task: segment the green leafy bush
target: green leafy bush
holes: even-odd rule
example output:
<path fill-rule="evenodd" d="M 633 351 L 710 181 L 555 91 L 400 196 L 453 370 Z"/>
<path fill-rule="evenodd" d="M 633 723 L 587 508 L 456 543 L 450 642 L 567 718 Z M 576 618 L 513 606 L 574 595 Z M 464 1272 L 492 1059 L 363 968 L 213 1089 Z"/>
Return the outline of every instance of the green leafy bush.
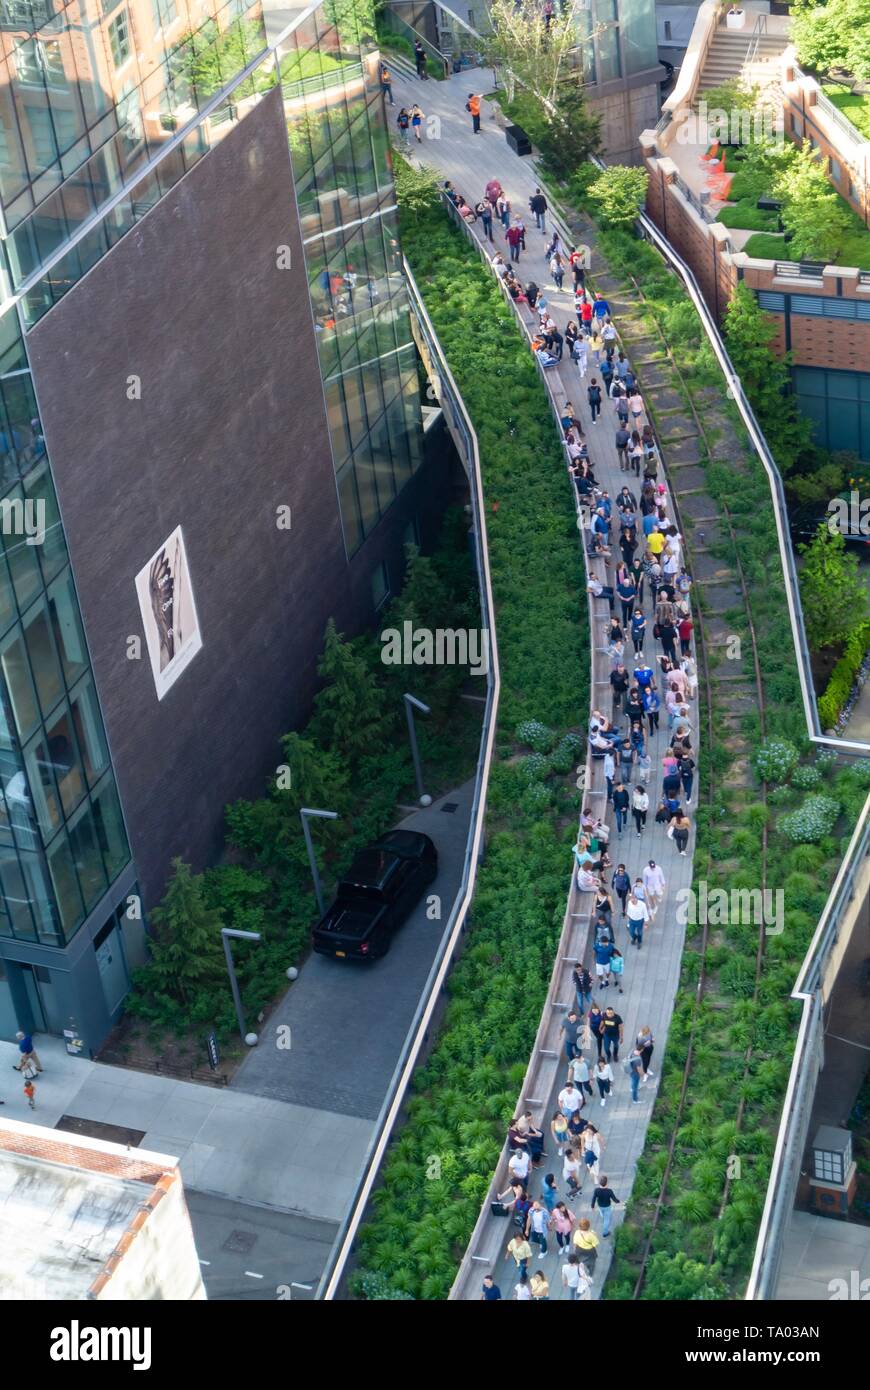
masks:
<path fill-rule="evenodd" d="M 839 810 L 838 802 L 824 795 L 812 795 L 807 797 L 802 806 L 780 819 L 778 829 L 791 840 L 797 843 L 809 843 L 818 842 L 832 827 L 836 820 Z"/>
<path fill-rule="evenodd" d="M 604 226 L 615 228 L 632 227 L 645 201 L 649 175 L 643 167 L 611 165 L 590 185 L 587 195 L 587 202 L 595 207 L 598 218 Z"/>
<path fill-rule="evenodd" d="M 760 780 L 773 784 L 787 782 L 798 760 L 798 748 L 787 739 L 774 736 L 765 740 L 759 747 L 755 756 L 755 770 Z"/>
<path fill-rule="evenodd" d="M 552 748 L 556 740 L 556 733 L 538 720 L 524 720 L 516 727 L 515 736 L 518 742 L 527 744 L 538 752 L 545 753 Z"/>
<path fill-rule="evenodd" d="M 817 767 L 810 765 L 800 765 L 794 769 L 791 778 L 792 785 L 803 790 L 808 790 L 818 787 L 823 780 L 821 771 Z"/>

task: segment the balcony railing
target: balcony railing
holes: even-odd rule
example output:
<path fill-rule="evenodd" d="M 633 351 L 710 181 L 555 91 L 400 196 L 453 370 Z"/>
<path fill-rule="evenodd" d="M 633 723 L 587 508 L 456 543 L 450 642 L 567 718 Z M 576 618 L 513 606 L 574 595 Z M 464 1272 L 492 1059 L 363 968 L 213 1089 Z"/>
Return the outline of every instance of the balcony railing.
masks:
<path fill-rule="evenodd" d="M 774 265 L 774 273 L 777 278 L 808 278 L 817 280 L 822 278 L 826 263 L 813 261 L 776 261 Z"/>
<path fill-rule="evenodd" d="M 862 146 L 870 143 L 866 138 L 823 92 L 819 83 L 811 74 L 806 73 L 795 65 L 794 70 L 795 78 L 811 81 L 815 89 L 815 106 L 826 114 L 853 143 Z"/>

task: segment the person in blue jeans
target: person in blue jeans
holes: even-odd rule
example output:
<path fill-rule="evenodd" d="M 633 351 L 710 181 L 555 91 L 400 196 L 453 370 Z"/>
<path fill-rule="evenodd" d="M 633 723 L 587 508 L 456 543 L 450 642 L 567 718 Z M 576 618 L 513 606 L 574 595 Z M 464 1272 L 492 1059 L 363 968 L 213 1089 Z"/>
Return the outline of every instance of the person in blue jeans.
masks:
<path fill-rule="evenodd" d="M 639 1103 L 638 1089 L 643 1075 L 643 1060 L 640 1050 L 635 1046 L 630 1053 L 626 1063 L 628 1070 L 633 1103 Z"/>
<path fill-rule="evenodd" d="M 541 1192 L 541 1200 L 548 1214 L 552 1213 L 559 1199 L 558 1191 L 556 1186 L 555 1175 L 551 1173 L 545 1176 L 543 1180 Z"/>
<path fill-rule="evenodd" d="M 599 982 L 599 989 L 607 988 L 610 976 L 610 964 L 613 953 L 613 943 L 608 940 L 599 940 L 594 947 L 594 955 L 596 967 L 596 972 Z"/>
<path fill-rule="evenodd" d="M 622 904 L 622 916 L 626 916 L 626 907 L 628 895 L 631 889 L 631 880 L 627 872 L 624 864 L 620 863 L 617 868 L 612 877 L 612 886 Z"/>
<path fill-rule="evenodd" d="M 649 726 L 650 737 L 659 729 L 659 717 L 661 705 L 660 697 L 656 689 L 651 686 L 643 694 L 643 706 L 648 718 Z"/>
<path fill-rule="evenodd" d="M 602 1174 L 593 1194 L 591 1204 L 593 1210 L 597 1205 L 601 1211 L 602 1221 L 602 1233 L 606 1238 L 610 1234 L 612 1219 L 612 1204 L 619 1204 L 619 1199 L 609 1186 L 607 1176 Z"/>
<path fill-rule="evenodd" d="M 591 1006 L 593 982 L 589 971 L 584 966 L 576 966 L 573 972 L 573 981 L 577 1003 L 581 1013 L 585 1014 Z"/>
<path fill-rule="evenodd" d="M 627 823 L 629 808 L 629 794 L 621 779 L 614 786 L 612 801 L 616 821 L 618 836 L 622 834 L 623 826 Z"/>

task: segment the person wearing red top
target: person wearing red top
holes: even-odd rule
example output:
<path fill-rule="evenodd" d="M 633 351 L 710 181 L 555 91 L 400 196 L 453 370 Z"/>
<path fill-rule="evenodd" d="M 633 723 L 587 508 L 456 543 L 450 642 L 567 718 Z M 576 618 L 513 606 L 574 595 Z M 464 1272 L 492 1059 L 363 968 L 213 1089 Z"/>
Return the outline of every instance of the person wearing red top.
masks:
<path fill-rule="evenodd" d="M 690 617 L 687 616 L 682 619 L 678 625 L 678 632 L 680 640 L 681 653 L 684 657 L 690 655 L 690 645 L 693 628 L 693 623 Z"/>
<path fill-rule="evenodd" d="M 523 228 L 516 222 L 508 228 L 506 235 L 506 239 L 510 247 L 510 257 L 512 261 L 518 262 L 520 258 L 520 251 L 523 235 Z"/>
<path fill-rule="evenodd" d="M 591 301 L 584 299 L 580 307 L 581 320 L 584 326 L 590 325 L 593 317 L 593 307 Z"/>

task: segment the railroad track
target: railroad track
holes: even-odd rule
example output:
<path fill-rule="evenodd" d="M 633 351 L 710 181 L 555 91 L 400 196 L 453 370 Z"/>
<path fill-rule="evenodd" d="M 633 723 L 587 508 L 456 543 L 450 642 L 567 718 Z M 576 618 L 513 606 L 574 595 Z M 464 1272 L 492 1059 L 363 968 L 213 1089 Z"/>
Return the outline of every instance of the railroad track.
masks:
<path fill-rule="evenodd" d="M 708 988 L 709 923 L 704 921 L 700 946 L 700 968 L 695 993 L 693 1016 L 676 1115 L 672 1123 L 666 1161 L 650 1227 L 640 1256 L 640 1269 L 633 1292 L 634 1300 L 641 1297 L 645 1281 L 647 1262 L 663 1209 L 673 1168 L 677 1133 L 681 1126 L 686 1104 L 701 1005 Z M 766 735 L 766 709 L 756 633 L 749 598 L 746 576 L 742 563 L 732 516 L 725 502 L 719 500 L 718 505 L 729 534 L 751 642 L 754 678 L 762 738 Z M 658 319 L 634 277 L 628 275 L 640 304 L 646 305 L 656 333 L 687 402 L 709 461 L 714 457 L 710 440 L 683 374 L 661 329 Z M 710 673 L 709 648 L 705 633 L 701 605 L 695 604 L 695 623 L 706 697 L 709 749 L 714 746 L 713 720 L 714 706 L 713 685 Z M 757 1002 L 765 954 L 765 923 L 759 923 L 752 1002 Z M 669 479 L 675 514 L 684 543 L 691 572 L 691 544 L 681 517 L 676 482 L 680 470 L 673 469 Z M 766 822 L 762 832 L 761 868 L 762 890 L 767 888 L 768 832 Z M 727 1172 L 717 1219 L 725 1212 L 730 1194 L 731 1178 Z M 754 1052 L 752 1042 L 745 1049 L 743 1079 L 749 1076 Z M 741 1130 L 745 1111 L 745 1098 L 740 1097 L 735 1121 L 737 1133 Z M 709 808 L 714 806 L 712 778 L 708 778 L 707 797 Z M 767 785 L 762 783 L 761 802 L 767 807 Z M 712 1264 L 715 1254 L 712 1244 L 707 1264 Z M 642 364 L 637 373 L 642 378 Z"/>

